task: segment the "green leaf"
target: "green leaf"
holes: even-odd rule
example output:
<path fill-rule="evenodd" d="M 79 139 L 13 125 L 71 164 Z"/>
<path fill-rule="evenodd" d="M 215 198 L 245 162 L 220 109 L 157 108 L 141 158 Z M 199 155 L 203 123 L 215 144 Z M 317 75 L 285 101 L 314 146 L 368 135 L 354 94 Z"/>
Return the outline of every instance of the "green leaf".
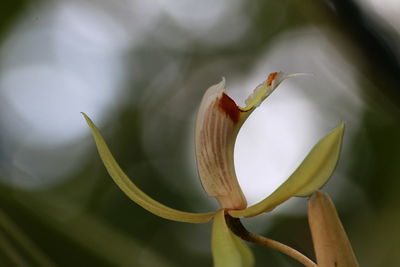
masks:
<path fill-rule="evenodd" d="M 215 212 L 209 213 L 192 213 L 180 211 L 166 206 L 158 202 L 150 197 L 138 188 L 122 170 L 112 155 L 107 145 L 97 128 L 86 114 L 82 113 L 90 128 L 94 138 L 100 156 L 108 172 L 114 181 L 125 194 L 133 201 L 145 209 L 158 216 L 166 219 L 183 222 L 197 223 L 201 223 L 209 221 L 214 216 Z"/>
<path fill-rule="evenodd" d="M 340 220 L 334 205 L 327 194 L 317 191 L 312 196 L 308 203 L 308 218 L 318 265 L 319 266 L 335 266 L 358 267 L 358 263 L 353 251 L 352 247 Z"/>
<path fill-rule="evenodd" d="M 250 249 L 246 246 L 242 240 L 231 232 L 226 223 L 225 218 L 225 210 L 220 210 L 214 217 L 212 232 L 212 251 L 214 263 L 214 267 L 250 267 L 254 265 L 254 258 L 252 253 Z"/>
<path fill-rule="evenodd" d="M 258 203 L 243 210 L 233 210 L 228 213 L 233 217 L 252 217 L 264 212 L 270 211 L 280 204 L 293 196 L 306 196 L 311 194 L 325 184 L 332 174 L 336 166 L 339 157 L 343 134 L 344 132 L 344 124 L 343 122 L 317 143 L 300 165 L 289 178 L 270 195 Z"/>

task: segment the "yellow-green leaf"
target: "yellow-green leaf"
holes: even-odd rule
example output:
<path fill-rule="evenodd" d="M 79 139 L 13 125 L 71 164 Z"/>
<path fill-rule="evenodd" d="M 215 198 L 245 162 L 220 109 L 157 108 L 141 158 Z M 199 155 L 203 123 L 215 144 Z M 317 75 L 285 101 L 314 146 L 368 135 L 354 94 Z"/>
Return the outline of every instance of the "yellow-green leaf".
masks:
<path fill-rule="evenodd" d="M 344 123 L 342 123 L 330 133 L 314 148 L 296 171 L 295 174 L 300 177 L 312 176 L 309 183 L 306 184 L 301 190 L 296 192 L 296 196 L 308 196 L 325 184 L 332 174 L 337 164 L 339 158 L 341 147 L 344 130 Z"/>
<path fill-rule="evenodd" d="M 309 201 L 308 206 L 308 218 L 318 265 L 322 267 L 336 266 L 357 267 L 359 266 L 351 245 L 333 203 L 327 194 L 317 191 L 313 195 Z"/>
<path fill-rule="evenodd" d="M 342 123 L 317 143 L 300 165 L 289 178 L 270 195 L 258 203 L 243 210 L 233 210 L 228 212 L 233 217 L 252 217 L 264 212 L 270 211 L 280 204 L 293 196 L 306 196 L 311 194 L 325 184 L 332 174 L 336 166 L 339 157 L 344 129 L 344 124 Z"/>
<path fill-rule="evenodd" d="M 214 216 L 215 212 L 209 213 L 193 213 L 180 211 L 166 206 L 158 202 L 150 197 L 138 188 L 122 170 L 112 155 L 107 145 L 97 128 L 86 114 L 82 113 L 90 128 L 94 138 L 100 156 L 108 172 L 114 181 L 119 187 L 129 198 L 142 207 L 154 214 L 163 218 L 181 222 L 200 223 L 207 222 Z"/>
<path fill-rule="evenodd" d="M 242 240 L 231 232 L 226 223 L 225 219 L 224 210 L 220 210 L 214 217 L 212 232 L 212 256 L 213 254 L 214 267 L 250 267 L 254 265 L 254 258 L 252 253 L 250 249 L 244 244 Z"/>

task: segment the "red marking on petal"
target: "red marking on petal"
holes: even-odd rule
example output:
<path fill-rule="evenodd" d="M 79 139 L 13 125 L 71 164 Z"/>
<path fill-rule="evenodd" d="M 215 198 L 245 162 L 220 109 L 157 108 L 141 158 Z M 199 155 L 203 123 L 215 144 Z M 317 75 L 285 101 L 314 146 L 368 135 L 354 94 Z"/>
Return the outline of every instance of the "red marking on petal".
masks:
<path fill-rule="evenodd" d="M 237 106 L 235 102 L 227 95 L 224 93 L 223 93 L 221 98 L 219 101 L 219 108 L 221 108 L 230 118 L 234 123 L 237 123 L 239 120 L 240 114 L 240 110 Z"/>
<path fill-rule="evenodd" d="M 269 75 L 267 79 L 267 86 L 271 86 L 271 85 L 273 81 L 276 77 L 278 74 L 278 72 L 274 72 L 270 74 Z"/>

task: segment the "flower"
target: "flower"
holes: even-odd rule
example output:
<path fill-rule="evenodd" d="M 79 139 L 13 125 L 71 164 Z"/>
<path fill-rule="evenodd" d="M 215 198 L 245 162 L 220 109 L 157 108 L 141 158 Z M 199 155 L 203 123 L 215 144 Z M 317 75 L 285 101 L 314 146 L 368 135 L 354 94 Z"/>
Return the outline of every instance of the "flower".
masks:
<path fill-rule="evenodd" d="M 203 186 L 206 192 L 217 199 L 221 206 L 220 210 L 207 213 L 194 213 L 180 211 L 166 206 L 153 199 L 143 192 L 129 179 L 116 162 L 99 131 L 87 115 L 83 114 L 92 132 L 101 158 L 107 170 L 114 181 L 129 198 L 142 207 L 158 216 L 175 221 L 195 223 L 203 223 L 213 219 L 212 244 L 213 257 L 215 266 L 251 266 L 253 261 L 251 252 L 229 229 L 225 220 L 225 214 L 235 218 L 252 217 L 264 212 L 270 211 L 283 202 L 294 196 L 308 196 L 324 185 L 331 175 L 336 165 L 339 156 L 344 128 L 343 122 L 318 142 L 291 176 L 271 194 L 257 204 L 247 207 L 246 199 L 238 183 L 235 172 L 233 158 L 234 146 L 237 134 L 247 118 L 276 88 L 282 81 L 299 74 L 288 75 L 281 72 L 275 72 L 270 74 L 266 80 L 258 86 L 245 102 L 245 107 L 238 106 L 225 92 L 225 79 L 207 90 L 201 102 L 197 118 L 195 138 L 197 163 L 199 175 Z"/>

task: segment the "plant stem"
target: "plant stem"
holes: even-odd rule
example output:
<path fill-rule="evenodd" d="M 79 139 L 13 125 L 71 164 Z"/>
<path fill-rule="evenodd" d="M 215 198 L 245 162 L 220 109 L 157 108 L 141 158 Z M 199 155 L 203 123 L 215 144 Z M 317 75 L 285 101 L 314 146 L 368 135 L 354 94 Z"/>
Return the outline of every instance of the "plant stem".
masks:
<path fill-rule="evenodd" d="M 226 214 L 225 218 L 228 226 L 232 232 L 244 240 L 250 242 L 262 245 L 271 248 L 289 256 L 302 264 L 307 267 L 317 267 L 317 264 L 315 263 L 303 254 L 293 248 L 274 240 L 261 236 L 251 233 L 243 226 L 239 218 L 234 218 Z"/>

